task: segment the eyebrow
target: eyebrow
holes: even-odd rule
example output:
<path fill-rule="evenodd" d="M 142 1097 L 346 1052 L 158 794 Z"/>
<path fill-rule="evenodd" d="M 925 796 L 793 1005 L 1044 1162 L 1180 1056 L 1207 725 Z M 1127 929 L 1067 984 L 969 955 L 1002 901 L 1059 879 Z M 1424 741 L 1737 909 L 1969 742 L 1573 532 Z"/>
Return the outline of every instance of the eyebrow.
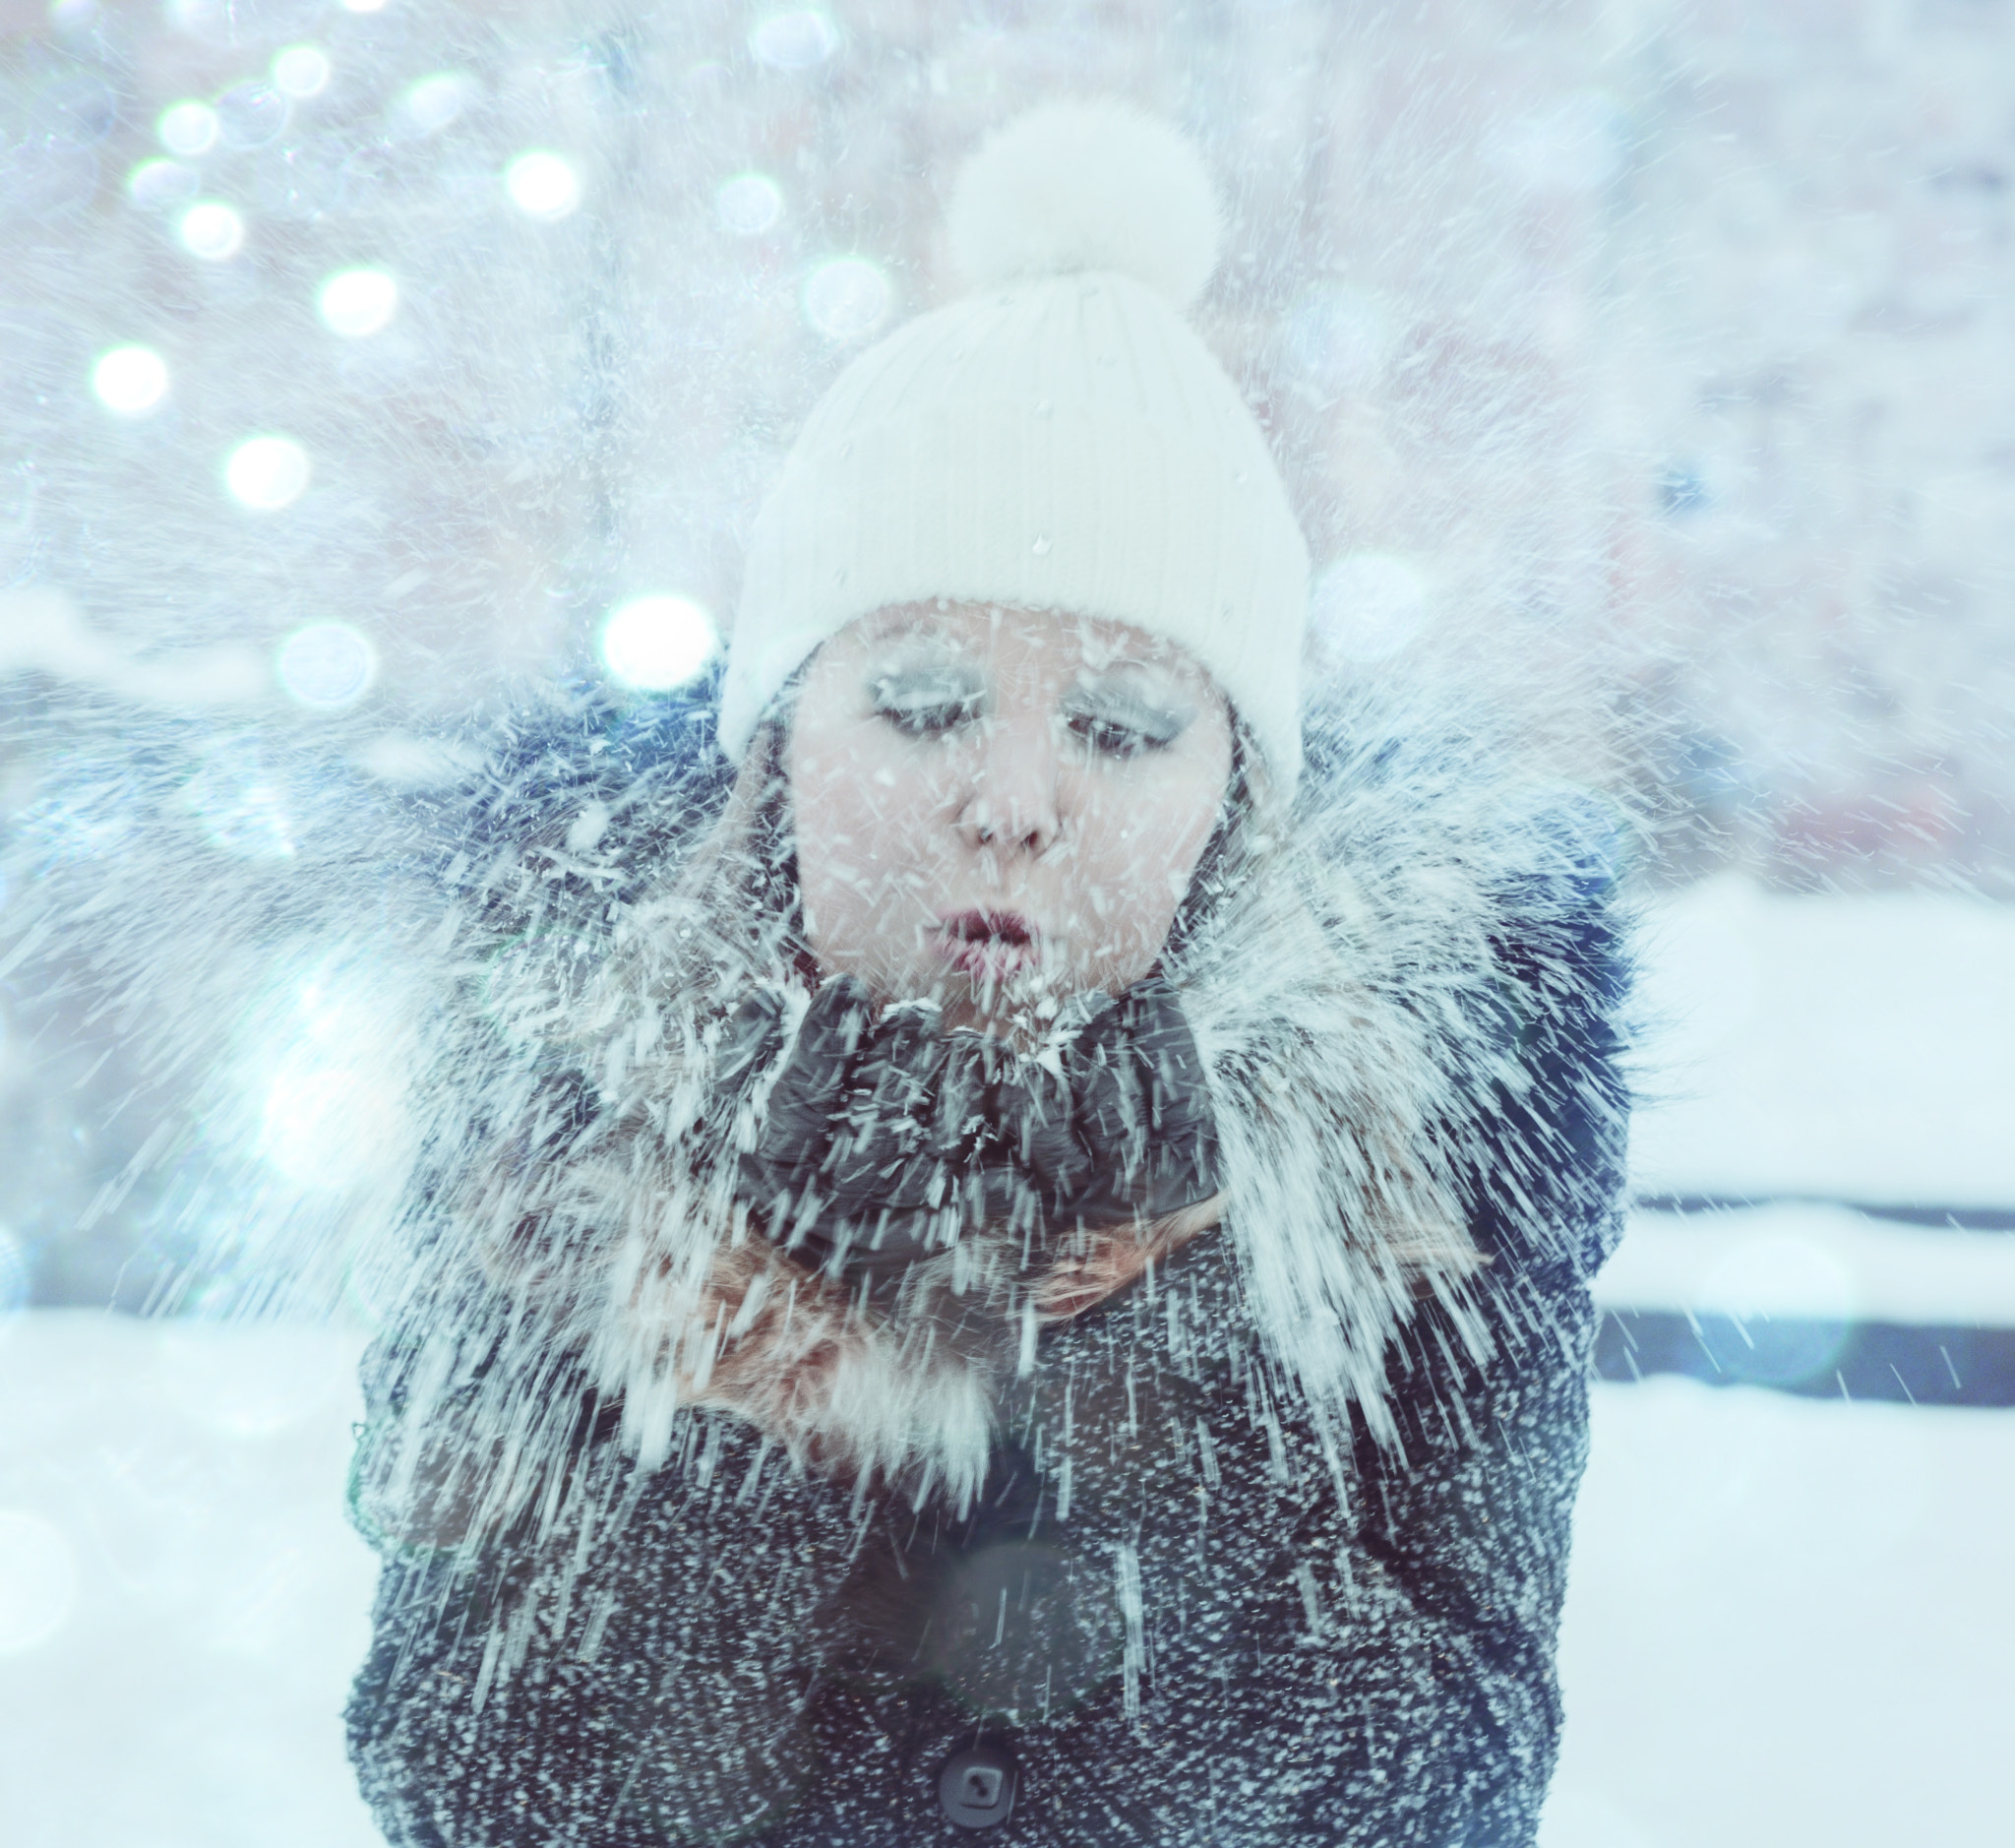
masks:
<path fill-rule="evenodd" d="M 1201 698 L 1201 682 L 1207 678 L 1190 664 L 1177 658 L 1150 659 L 1134 654 L 1119 655 L 1095 666 L 1087 661 L 1079 677 L 1080 686 L 1109 674 L 1130 670 L 1165 682 L 1169 691 L 1187 700 Z"/>
<path fill-rule="evenodd" d="M 1101 684 L 1095 680 L 1088 683 L 1081 680 L 1066 691 L 1065 700 L 1093 700 L 1129 705 L 1142 709 L 1153 708 L 1173 711 L 1178 707 L 1192 710 L 1195 703 L 1187 690 L 1179 686 L 1166 688 L 1137 688 L 1123 684 Z"/>
<path fill-rule="evenodd" d="M 911 611 L 875 630 L 868 639 L 873 647 L 880 647 L 903 641 L 920 639 L 959 647 L 967 646 L 964 642 L 953 638 L 932 611 Z"/>

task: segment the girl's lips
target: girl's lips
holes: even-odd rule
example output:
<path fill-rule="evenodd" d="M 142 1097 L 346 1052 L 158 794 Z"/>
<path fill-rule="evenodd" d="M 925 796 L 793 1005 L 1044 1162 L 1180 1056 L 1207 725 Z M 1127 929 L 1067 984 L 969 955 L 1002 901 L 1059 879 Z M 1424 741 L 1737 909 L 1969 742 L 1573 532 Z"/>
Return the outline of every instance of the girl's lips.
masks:
<path fill-rule="evenodd" d="M 944 958 L 975 980 L 999 981 L 1040 962 L 1039 937 L 1033 925 L 1020 913 L 972 909 L 941 918 L 939 948 Z"/>

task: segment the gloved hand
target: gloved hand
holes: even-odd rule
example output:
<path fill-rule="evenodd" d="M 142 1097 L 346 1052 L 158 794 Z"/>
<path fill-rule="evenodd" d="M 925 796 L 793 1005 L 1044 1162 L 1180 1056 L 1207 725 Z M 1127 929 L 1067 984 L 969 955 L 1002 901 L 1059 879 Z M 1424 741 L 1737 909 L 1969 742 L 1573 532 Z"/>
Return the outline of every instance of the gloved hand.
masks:
<path fill-rule="evenodd" d="M 1021 1232 L 1033 1257 L 1058 1232 L 1148 1221 L 1208 1197 L 1215 1187 L 1216 1145 L 1201 1063 L 1172 988 L 1152 977 L 1101 1011 L 1051 1064 L 1018 1055 L 992 1036 L 963 1031 L 943 1035 L 929 1004 L 898 1004 L 876 1017 L 866 989 L 839 977 L 816 996 L 774 1084 L 754 1146 L 741 1160 L 740 1191 L 775 1242 L 801 1262 L 880 1290 L 918 1259 L 951 1244 L 965 1227 L 991 1221 Z M 745 1071 L 774 1052 L 782 1031 L 773 1001 L 752 1000 L 731 1025 L 724 1070 Z"/>
<path fill-rule="evenodd" d="M 1153 974 L 1129 990 L 1084 1028 L 1066 1055 L 1065 1068 L 1071 1091 L 1072 1161 L 1046 1174 L 1045 1212 L 1052 1231 L 1149 1222 L 1207 1198 L 1217 1190 L 1218 1151 L 1211 1106 L 1200 1056 L 1173 986 Z"/>

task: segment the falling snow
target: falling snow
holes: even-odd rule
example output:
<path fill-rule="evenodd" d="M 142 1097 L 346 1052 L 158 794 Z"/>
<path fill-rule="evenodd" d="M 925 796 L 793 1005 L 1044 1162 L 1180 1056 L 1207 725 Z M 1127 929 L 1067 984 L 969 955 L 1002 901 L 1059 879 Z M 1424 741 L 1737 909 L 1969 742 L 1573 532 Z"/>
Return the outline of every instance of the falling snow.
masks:
<path fill-rule="evenodd" d="M 369 1648 L 352 1742 L 382 1825 L 489 1827 L 555 1775 L 566 1827 L 630 1802 L 673 1832 L 869 1817 L 983 1717 L 1027 1732 L 1054 1804 L 1141 1842 L 1415 1827 L 1419 1741 L 1443 1731 L 1448 1817 L 1523 1839 L 1552 1767 L 1551 1647 L 1598 1311 L 1808 1322 L 1825 1329 L 2015 1321 L 2015 1285 L 1958 1230 L 1911 1234 L 1859 1209 L 2009 1210 L 2006 915 L 2014 809 L 2008 8 L 1991 4 L 1191 5 L 447 7 L 402 0 L 57 0 L 0 40 L 0 1372 L 20 1388 L 0 1497 L 0 1663 L 30 1840 L 361 1841 L 333 1717 Z M 812 404 L 869 343 L 957 293 L 949 175 L 986 132 L 1059 92 L 1125 93 L 1191 133 L 1225 190 L 1228 248 L 1194 322 L 1262 422 L 1313 556 L 1308 781 L 1175 962 L 1231 1207 L 1218 1235 L 1164 1254 L 1115 1309 L 1046 1326 L 1020 1284 L 1041 1165 L 995 1151 L 1022 1235 L 927 1249 L 883 1324 L 817 1296 L 712 1298 L 717 1232 L 810 1003 L 752 888 L 700 882 L 740 817 L 709 728 L 754 519 Z M 1882 1753 L 1789 1738 L 1794 1774 L 1755 1756 L 1805 1697 L 1728 1670 L 1745 1645 L 1833 1662 L 1854 1601 L 1876 1674 L 1908 1676 L 1927 1571 L 1978 1588 L 2004 1443 L 1959 1411 L 1797 1405 L 1675 1382 L 1601 1387 L 1561 1665 L 1571 1711 L 1547 1848 L 1683 1841 L 1671 1814 L 1704 1793 L 1601 1713 L 1685 1734 L 1722 1844 L 1799 1831 L 1787 1785 L 1852 1792 L 1820 1832 L 1839 1843 L 1977 1828 L 1963 1777 L 1906 1816 Z M 1639 1193 L 1751 1202 L 1704 1228 L 1640 1212 L 1592 1303 L 1583 1287 L 1619 1233 L 1608 931 L 1661 890 L 1632 1025 Z M 1091 1029 L 1055 999 L 988 1097 L 1036 1097 Z M 1485 1665 L 1448 1679 L 1446 1599 L 1503 1600 Z M 121 1791 L 85 1740 L 111 1686 L 145 1746 Z M 1740 1611 L 1712 1664 L 1660 1611 Z M 722 996 L 767 995 L 772 1037 L 738 1050 Z M 365 1436 L 343 1489 L 350 1370 L 367 1335 Z M 1959 1647 L 1920 1713 L 1987 1682 Z M 369 1559 L 336 1521 L 342 1497 L 386 1567 L 372 1632 Z M 1453 1205 L 1473 1167 L 1500 1177 L 1465 1234 Z M 158 1325 L 85 1318 L 103 1304 L 184 1312 Z M 1760 1586 L 1787 1572 L 1821 1590 L 1781 1610 Z M 1059 564 L 1054 525 L 1016 548 Z"/>

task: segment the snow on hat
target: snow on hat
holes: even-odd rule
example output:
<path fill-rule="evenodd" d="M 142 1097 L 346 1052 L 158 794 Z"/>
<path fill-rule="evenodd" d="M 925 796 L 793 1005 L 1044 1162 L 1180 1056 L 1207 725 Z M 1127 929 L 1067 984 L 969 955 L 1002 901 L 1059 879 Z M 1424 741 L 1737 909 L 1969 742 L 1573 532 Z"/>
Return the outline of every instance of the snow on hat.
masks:
<path fill-rule="evenodd" d="M 853 620 L 885 606 L 941 597 L 1115 619 L 1184 647 L 1210 672 L 1253 734 L 1275 785 L 1290 794 L 1300 767 L 1299 671 L 1307 609 L 1309 554 L 1263 436 L 1239 392 L 1183 316 L 1216 267 L 1220 214 L 1198 152 L 1172 127 L 1118 100 L 1054 102 L 1031 111 L 989 140 L 958 177 L 947 225 L 952 260 L 974 293 L 910 322 L 853 360 L 812 412 L 755 524 L 728 659 L 720 719 L 722 747 L 739 759 L 768 705 L 814 649 Z"/>

